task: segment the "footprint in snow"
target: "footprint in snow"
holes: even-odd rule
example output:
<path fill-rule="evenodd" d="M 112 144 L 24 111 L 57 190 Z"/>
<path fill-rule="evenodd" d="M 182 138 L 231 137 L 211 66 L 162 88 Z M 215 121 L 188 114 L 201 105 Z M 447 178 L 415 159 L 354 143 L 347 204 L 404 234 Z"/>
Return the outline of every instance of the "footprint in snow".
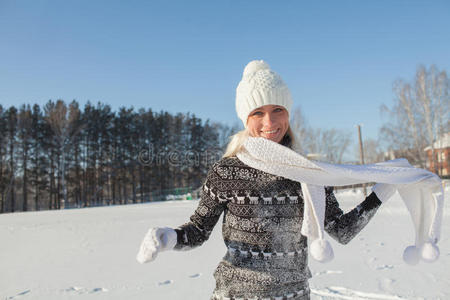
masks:
<path fill-rule="evenodd" d="M 6 298 L 7 299 L 13 299 L 20 298 L 22 296 L 27 294 L 31 292 L 31 290 L 26 290 L 24 291 L 17 294 L 17 295 Z"/>
<path fill-rule="evenodd" d="M 28 290 L 24 291 L 18 294 L 18 296 L 21 296 L 27 294 L 31 292 L 31 290 Z"/>
<path fill-rule="evenodd" d="M 108 292 L 108 289 L 102 287 L 100 288 L 95 288 L 90 291 L 90 293 L 103 292 Z"/>
<path fill-rule="evenodd" d="M 167 281 L 159 282 L 158 285 L 160 286 L 167 285 L 173 283 L 173 280 L 165 280 Z"/>
<path fill-rule="evenodd" d="M 91 293 L 104 292 L 108 292 L 108 289 L 101 287 L 91 289 L 93 290 L 88 291 L 88 289 L 84 287 L 81 287 L 73 286 L 63 290 L 66 292 L 76 293 L 80 294 Z"/>
<path fill-rule="evenodd" d="M 383 265 L 376 267 L 376 270 L 383 270 L 388 269 L 392 269 L 395 267 L 392 265 Z"/>
<path fill-rule="evenodd" d="M 199 273 L 197 273 L 195 274 L 189 275 L 190 278 L 197 278 L 201 276 L 203 274 Z"/>
<path fill-rule="evenodd" d="M 80 294 L 81 293 L 86 292 L 86 288 L 82 287 L 73 286 L 68 288 L 67 288 L 62 291 L 69 292 L 76 292 Z"/>

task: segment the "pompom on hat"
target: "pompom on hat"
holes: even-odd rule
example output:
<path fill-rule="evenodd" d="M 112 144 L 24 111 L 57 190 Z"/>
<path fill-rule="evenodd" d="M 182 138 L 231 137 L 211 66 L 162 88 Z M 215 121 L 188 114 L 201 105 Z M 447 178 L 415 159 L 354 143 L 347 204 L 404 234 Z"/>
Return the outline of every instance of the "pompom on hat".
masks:
<path fill-rule="evenodd" d="M 242 79 L 240 81 L 236 90 L 236 109 L 238 116 L 242 121 L 245 127 L 247 127 L 247 119 L 249 114 L 255 109 L 267 105 L 279 105 L 284 107 L 289 113 L 293 102 L 289 89 L 280 76 L 272 70 L 268 64 L 262 60 L 253 60 L 247 64 L 244 70 Z"/>

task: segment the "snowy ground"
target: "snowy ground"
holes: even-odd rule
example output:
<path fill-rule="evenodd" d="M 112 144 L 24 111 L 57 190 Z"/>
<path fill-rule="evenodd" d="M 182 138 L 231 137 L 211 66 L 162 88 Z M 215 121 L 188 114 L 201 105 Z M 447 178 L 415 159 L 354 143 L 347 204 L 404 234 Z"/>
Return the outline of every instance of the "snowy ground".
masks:
<path fill-rule="evenodd" d="M 80 299 L 137 299 L 201 300 L 209 298 L 214 286 L 213 271 L 226 250 L 221 237 L 221 225 L 217 225 L 209 241 L 199 248 L 185 252 L 164 252 L 152 263 L 141 265 L 134 260 L 142 238 L 150 226 L 177 226 L 185 222 L 197 205 L 197 201 L 174 201 L 148 204 L 82 209 L 20 213 L 0 215 L 0 299 Z M 397 197 L 384 205 L 364 231 L 345 247 L 332 241 L 336 259 L 326 265 L 310 261 L 313 277 L 310 282 L 313 299 L 450 299 L 450 222 L 449 187 L 447 189 L 442 236 L 440 243 L 441 258 L 434 264 L 421 263 L 413 267 L 404 264 L 401 257 L 404 248 L 413 242 L 412 224 L 401 200 Z M 361 193 L 343 192 L 336 195 L 345 210 L 357 204 L 362 198 Z"/>

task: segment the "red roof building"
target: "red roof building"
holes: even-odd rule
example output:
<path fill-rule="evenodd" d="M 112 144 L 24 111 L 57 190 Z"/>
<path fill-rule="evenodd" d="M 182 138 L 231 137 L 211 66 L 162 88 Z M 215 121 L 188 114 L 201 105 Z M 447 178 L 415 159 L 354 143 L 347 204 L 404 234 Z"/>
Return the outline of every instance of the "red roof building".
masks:
<path fill-rule="evenodd" d="M 426 165 L 429 170 L 433 172 L 437 172 L 438 176 L 450 176 L 450 132 L 448 132 L 440 139 L 433 143 L 434 150 L 434 154 L 435 158 L 433 162 L 432 155 L 432 148 L 430 145 L 423 150 L 427 153 L 427 158 Z"/>

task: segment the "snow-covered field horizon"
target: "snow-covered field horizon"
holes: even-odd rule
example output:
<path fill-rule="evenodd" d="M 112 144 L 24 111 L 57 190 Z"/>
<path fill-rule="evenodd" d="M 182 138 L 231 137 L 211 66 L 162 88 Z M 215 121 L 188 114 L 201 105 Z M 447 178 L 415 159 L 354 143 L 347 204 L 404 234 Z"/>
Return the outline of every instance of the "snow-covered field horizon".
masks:
<path fill-rule="evenodd" d="M 161 253 L 154 262 L 142 265 L 136 262 L 135 257 L 142 239 L 149 227 L 162 226 L 176 227 L 188 221 L 197 204 L 198 200 L 190 200 L 65 210 L 18 213 L 0 215 L 0 299 L 77 299 L 81 300 L 92 299 L 175 299 L 196 300 L 209 299 L 214 286 L 213 272 L 226 250 L 221 235 L 221 219 L 217 225 L 209 241 L 194 250 L 181 252 L 173 251 Z M 313 299 L 450 299 L 450 249 L 449 228 L 450 206 L 448 202 L 450 190 L 447 186 L 441 240 L 438 244 L 441 252 L 438 262 L 429 264 L 422 262 L 416 266 L 406 265 L 402 259 L 403 249 L 414 242 L 414 233 L 409 214 L 398 195 L 382 206 L 368 226 L 353 240 L 347 245 L 340 245 L 330 238 L 335 254 L 335 260 L 324 265 L 310 259 L 310 268 L 313 274 L 310 284 Z M 344 191 L 336 194 L 342 208 L 348 210 L 358 204 L 363 198 L 361 192 Z"/>

